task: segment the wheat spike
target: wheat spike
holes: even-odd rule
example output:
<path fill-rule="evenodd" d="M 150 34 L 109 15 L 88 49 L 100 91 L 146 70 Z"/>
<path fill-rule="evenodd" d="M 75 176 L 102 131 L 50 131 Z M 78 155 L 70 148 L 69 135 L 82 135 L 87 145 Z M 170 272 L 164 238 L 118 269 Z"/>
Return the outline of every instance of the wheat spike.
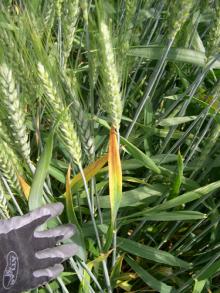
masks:
<path fill-rule="evenodd" d="M 3 141 L 0 137 L 0 168 L 2 172 L 9 184 L 12 189 L 16 192 L 21 192 L 20 186 L 18 178 L 18 173 L 21 174 L 21 171 L 19 166 L 17 163 L 16 156 L 13 151 L 5 141 Z"/>
<path fill-rule="evenodd" d="M 20 102 L 17 88 L 12 74 L 12 70 L 4 63 L 0 67 L 0 82 L 3 95 L 2 101 L 6 108 L 9 119 L 9 123 L 11 130 L 13 136 L 19 152 L 26 161 L 26 162 L 30 162 L 30 146 L 29 146 L 27 130 L 25 126 L 25 115 Z"/>
<path fill-rule="evenodd" d="M 62 116 L 59 128 L 61 137 L 66 146 L 69 153 L 74 161 L 79 165 L 81 161 L 81 145 L 76 131 L 71 116 L 69 108 L 66 108 L 62 99 L 58 93 L 56 88 L 53 82 L 50 78 L 48 73 L 42 63 L 38 63 L 38 68 L 39 76 L 43 84 L 45 91 L 46 100 L 45 101 L 47 106 L 48 112 L 51 116 L 57 120 Z"/>
<path fill-rule="evenodd" d="M 71 51 L 74 38 L 74 36 L 76 29 L 76 25 L 79 13 L 79 0 L 67 0 L 66 2 L 65 0 L 62 18 L 63 22 L 63 47 L 64 61 L 65 66 L 66 64 Z"/>
<path fill-rule="evenodd" d="M 212 26 L 207 37 L 206 43 L 207 43 L 206 49 L 207 55 L 208 57 L 212 55 L 213 55 L 219 51 L 220 39 L 220 4 L 217 4 L 217 6 L 215 10 L 213 22 Z"/>
<path fill-rule="evenodd" d="M 48 2 L 47 0 L 46 6 L 46 10 L 44 16 L 44 26 L 46 34 L 49 36 L 51 32 L 51 30 L 53 26 L 55 18 L 55 9 L 54 0 L 49 0 Z"/>
<path fill-rule="evenodd" d="M 105 93 L 107 98 L 103 100 L 103 106 L 108 113 L 112 121 L 112 125 L 118 130 L 120 126 L 120 124 L 122 113 L 122 101 L 121 99 L 120 84 L 116 64 L 110 34 L 108 27 L 105 22 L 101 19 L 100 26 L 101 40 L 103 68 L 103 80 L 105 89 Z"/>
<path fill-rule="evenodd" d="M 54 10 L 55 12 L 54 2 L 53 0 L 49 0 L 48 2 L 47 0 L 47 4 L 46 8 L 47 8 L 44 18 L 44 23 L 46 28 L 49 25 L 50 28 L 50 23 L 54 21 L 51 20 L 54 18 Z"/>
<path fill-rule="evenodd" d="M 76 124 L 80 139 L 82 143 L 82 145 L 89 159 L 91 159 L 94 153 L 94 140 L 91 134 L 89 122 L 87 117 L 86 116 L 75 90 L 77 81 L 73 78 L 71 80 L 67 77 L 64 77 L 62 74 L 61 78 L 62 84 L 63 82 L 63 87 L 66 97 L 68 97 L 68 101 L 72 104 L 70 108 L 73 114 L 73 117 Z"/>
<path fill-rule="evenodd" d="M 57 17 L 60 18 L 62 13 L 61 10 L 62 12 L 62 8 L 64 0 L 55 0 L 55 5 Z"/>
<path fill-rule="evenodd" d="M 176 36 L 176 35 L 179 31 L 188 18 L 189 16 L 190 11 L 193 5 L 193 1 L 191 0 L 180 0 L 182 1 L 172 0 L 174 1 L 170 1 L 169 13 L 168 22 L 168 39 L 170 40 L 174 40 Z"/>
<path fill-rule="evenodd" d="M 2 218 L 6 219 L 10 217 L 9 214 L 7 203 L 7 200 L 6 193 L 1 180 L 0 181 L 0 214 L 2 214 Z"/>

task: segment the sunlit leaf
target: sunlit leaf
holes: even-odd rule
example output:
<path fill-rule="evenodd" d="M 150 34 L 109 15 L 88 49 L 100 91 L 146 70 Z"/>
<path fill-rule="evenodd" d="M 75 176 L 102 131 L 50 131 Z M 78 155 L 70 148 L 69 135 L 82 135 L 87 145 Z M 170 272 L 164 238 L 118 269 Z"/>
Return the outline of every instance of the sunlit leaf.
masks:
<path fill-rule="evenodd" d="M 111 211 L 111 217 L 112 223 L 114 223 L 116 219 L 117 213 L 120 206 L 120 204 L 122 197 L 122 173 L 120 157 L 119 150 L 119 146 L 117 140 L 117 136 L 116 132 L 114 128 L 112 128 L 110 132 L 109 147 L 108 157 L 109 175 L 109 195 Z"/>

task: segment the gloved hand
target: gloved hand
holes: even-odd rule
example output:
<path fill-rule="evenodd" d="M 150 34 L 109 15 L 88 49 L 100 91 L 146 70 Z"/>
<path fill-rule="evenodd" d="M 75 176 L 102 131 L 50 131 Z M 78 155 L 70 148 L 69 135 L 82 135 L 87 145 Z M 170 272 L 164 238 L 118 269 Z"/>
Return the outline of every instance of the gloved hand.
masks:
<path fill-rule="evenodd" d="M 60 202 L 56 204 L 48 204 L 23 216 L 19 216 L 6 220 L 0 221 L 0 293 L 16 293 L 35 288 L 57 277 L 63 270 L 62 262 L 76 253 L 77 249 L 77 246 L 73 244 L 68 244 L 56 246 L 57 242 L 67 239 L 74 234 L 74 226 L 70 224 L 59 226 L 55 228 L 43 231 L 36 231 L 36 228 L 41 225 L 46 221 L 60 214 L 63 210 L 63 206 Z"/>

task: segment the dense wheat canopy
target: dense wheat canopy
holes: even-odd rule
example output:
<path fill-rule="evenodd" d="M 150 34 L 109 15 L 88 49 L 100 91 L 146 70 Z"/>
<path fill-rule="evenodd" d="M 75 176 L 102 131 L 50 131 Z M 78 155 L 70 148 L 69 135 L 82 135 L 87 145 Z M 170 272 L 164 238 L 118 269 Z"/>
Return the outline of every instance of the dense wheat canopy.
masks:
<path fill-rule="evenodd" d="M 78 233 L 69 241 L 76 242 L 79 247 L 78 255 L 65 262 L 65 270 L 58 279 L 39 289 L 39 293 L 50 292 L 151 292 L 218 293 L 220 285 L 219 277 L 220 267 L 219 255 L 220 249 L 219 209 L 220 205 L 220 38 L 220 0 L 156 0 L 16 0 L 5 0 L 0 5 L 0 218 L 4 219 L 25 213 L 48 202 L 62 202 L 65 206 L 64 214 L 51 225 L 70 222 L 76 225 Z"/>

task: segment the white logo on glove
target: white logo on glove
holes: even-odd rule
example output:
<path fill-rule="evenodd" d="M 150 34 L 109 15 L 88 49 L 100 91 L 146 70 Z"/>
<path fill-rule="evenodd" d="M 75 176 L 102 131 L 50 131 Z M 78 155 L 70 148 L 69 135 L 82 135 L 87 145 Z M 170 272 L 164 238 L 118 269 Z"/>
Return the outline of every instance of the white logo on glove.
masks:
<path fill-rule="evenodd" d="M 4 271 L 3 278 L 3 285 L 4 289 L 9 289 L 15 285 L 17 279 L 19 267 L 19 263 L 17 254 L 13 251 L 10 251 L 7 255 L 7 262 L 6 267 Z"/>

